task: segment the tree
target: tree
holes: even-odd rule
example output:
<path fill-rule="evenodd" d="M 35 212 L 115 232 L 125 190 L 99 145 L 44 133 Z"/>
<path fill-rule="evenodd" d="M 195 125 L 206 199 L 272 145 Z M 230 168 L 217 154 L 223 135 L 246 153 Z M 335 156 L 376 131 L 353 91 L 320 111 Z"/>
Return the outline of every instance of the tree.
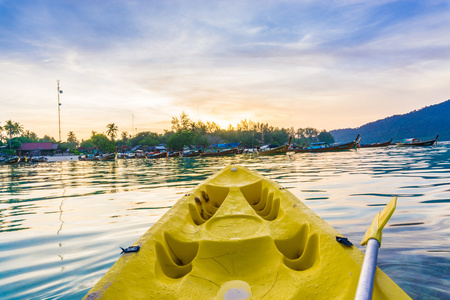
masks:
<path fill-rule="evenodd" d="M 6 126 L 5 124 L 4 129 L 8 132 L 9 136 L 10 146 L 10 151 L 11 149 L 11 140 L 13 136 L 18 135 L 23 131 L 23 126 L 17 122 L 13 122 L 12 120 L 8 120 L 7 122 L 6 120 Z"/>
<path fill-rule="evenodd" d="M 32 143 L 33 142 L 34 142 L 38 140 L 38 138 L 36 134 L 36 133 L 33 132 L 29 130 L 26 130 L 22 135 L 22 136 L 30 139 Z"/>
<path fill-rule="evenodd" d="M 172 126 L 172 130 L 176 132 L 190 130 L 195 129 L 195 122 L 192 121 L 187 114 L 183 111 L 179 118 L 179 119 L 176 117 L 172 117 L 172 122 L 171 120 Z"/>
<path fill-rule="evenodd" d="M 106 134 L 110 137 L 113 142 L 116 136 L 117 136 L 118 128 L 115 124 L 116 123 L 112 123 L 105 126 L 107 127 L 107 131 Z"/>
<path fill-rule="evenodd" d="M 239 124 L 237 126 L 237 130 L 240 131 L 249 131 L 250 129 L 249 123 L 248 123 L 246 119 L 242 120 L 241 120 Z"/>
<path fill-rule="evenodd" d="M 177 132 L 170 137 L 167 143 L 167 144 L 170 149 L 178 151 L 183 149 L 183 146 L 189 146 L 193 143 L 195 135 L 192 131 L 185 130 L 187 131 L 181 131 Z"/>
<path fill-rule="evenodd" d="M 0 147 L 2 144 L 2 142 L 4 138 L 2 133 L 3 129 L 3 128 L 0 124 Z"/>
<path fill-rule="evenodd" d="M 207 121 L 206 126 L 207 133 L 214 133 L 221 130 L 220 126 L 216 123 L 213 121 L 211 122 Z"/>
<path fill-rule="evenodd" d="M 335 140 L 331 133 L 330 133 L 325 130 L 324 130 L 322 131 L 321 131 L 317 137 L 318 137 L 319 142 L 324 142 L 328 144 L 332 144 L 336 141 Z"/>
<path fill-rule="evenodd" d="M 108 137 L 104 134 L 95 134 L 90 139 L 94 145 L 103 150 L 105 150 L 110 152 L 114 152 L 115 148 L 114 142 L 108 139 Z"/>
<path fill-rule="evenodd" d="M 89 140 L 82 140 L 81 144 L 80 145 L 80 146 L 86 148 L 84 149 L 89 149 L 94 147 L 95 146 L 91 139 L 87 139 Z"/>
<path fill-rule="evenodd" d="M 72 149 L 78 146 L 79 143 L 73 131 L 69 131 L 67 140 L 68 146 Z"/>
<path fill-rule="evenodd" d="M 127 131 L 123 131 L 121 134 L 121 138 L 124 145 L 125 144 L 127 143 L 129 139 L 129 135 Z"/>
<path fill-rule="evenodd" d="M 39 138 L 39 142 L 47 142 L 56 143 L 56 142 L 55 138 L 52 137 L 48 135 L 44 135 L 44 137 L 40 139 Z"/>
<path fill-rule="evenodd" d="M 144 132 L 139 132 L 136 136 L 131 139 L 131 143 L 133 146 L 140 145 L 154 146 L 160 144 L 159 139 L 160 138 L 158 134 L 154 132 L 148 131 Z"/>

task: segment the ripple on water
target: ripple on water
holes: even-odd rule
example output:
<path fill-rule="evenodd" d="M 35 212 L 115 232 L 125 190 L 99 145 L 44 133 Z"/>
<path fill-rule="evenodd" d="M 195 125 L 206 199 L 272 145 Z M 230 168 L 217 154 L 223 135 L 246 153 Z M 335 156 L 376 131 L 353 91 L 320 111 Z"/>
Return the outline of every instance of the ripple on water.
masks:
<path fill-rule="evenodd" d="M 449 255 L 450 144 L 440 144 L 432 148 L 402 149 L 394 147 L 322 154 L 292 154 L 284 156 L 258 157 L 249 155 L 221 158 L 185 158 L 153 160 L 121 160 L 114 162 L 63 162 L 10 166 L 0 166 L 0 288 L 3 299 L 80 299 L 112 265 L 120 256 L 120 247 L 130 246 L 180 198 L 201 182 L 227 165 L 239 164 L 261 173 L 285 187 L 331 225 L 357 245 L 374 216 L 393 196 L 398 196 L 397 210 L 383 232 L 383 246 L 380 251 L 379 266 L 415 299 L 449 299 L 450 260 Z"/>

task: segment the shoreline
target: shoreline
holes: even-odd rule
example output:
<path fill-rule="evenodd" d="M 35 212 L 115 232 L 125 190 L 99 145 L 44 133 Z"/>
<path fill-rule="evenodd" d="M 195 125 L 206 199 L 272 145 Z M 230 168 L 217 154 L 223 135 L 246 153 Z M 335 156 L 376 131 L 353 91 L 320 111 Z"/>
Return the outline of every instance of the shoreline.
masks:
<path fill-rule="evenodd" d="M 43 156 L 46 157 L 48 162 L 52 162 L 67 161 L 78 161 L 78 156 L 76 155 L 57 155 L 53 156 Z"/>

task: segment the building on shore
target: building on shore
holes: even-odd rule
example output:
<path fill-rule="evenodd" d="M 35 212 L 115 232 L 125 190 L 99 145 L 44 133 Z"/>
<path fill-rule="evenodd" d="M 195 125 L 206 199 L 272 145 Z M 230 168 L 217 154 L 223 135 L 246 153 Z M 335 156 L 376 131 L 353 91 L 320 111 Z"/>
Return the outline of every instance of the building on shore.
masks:
<path fill-rule="evenodd" d="M 23 143 L 22 145 L 17 151 L 21 152 L 22 155 L 32 156 L 53 155 L 54 155 L 58 148 L 58 144 L 56 143 L 47 142 L 43 143 Z"/>

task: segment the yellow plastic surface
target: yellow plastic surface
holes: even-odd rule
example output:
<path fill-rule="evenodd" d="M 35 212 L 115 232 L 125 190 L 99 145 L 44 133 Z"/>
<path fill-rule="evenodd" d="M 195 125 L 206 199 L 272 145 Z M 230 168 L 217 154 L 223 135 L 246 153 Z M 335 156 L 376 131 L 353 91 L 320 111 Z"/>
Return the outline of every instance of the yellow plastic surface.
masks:
<path fill-rule="evenodd" d="M 374 239 L 378 240 L 380 247 L 381 245 L 382 235 L 382 231 L 385 226 L 394 212 L 396 207 L 397 197 L 394 197 L 385 207 L 382 211 L 377 214 L 373 220 L 369 228 L 366 232 L 361 242 L 362 246 L 366 245 L 369 239 Z"/>
<path fill-rule="evenodd" d="M 88 293 L 84 299 L 305 299 L 354 299 L 364 255 L 355 247 L 349 247 L 337 242 L 335 237 L 340 234 L 310 210 L 291 193 L 270 180 L 243 167 L 229 166 L 213 176 L 181 199 L 133 245 L 141 245 L 140 252 L 124 254 Z M 377 267 L 373 299 L 409 299 L 411 298 Z"/>

